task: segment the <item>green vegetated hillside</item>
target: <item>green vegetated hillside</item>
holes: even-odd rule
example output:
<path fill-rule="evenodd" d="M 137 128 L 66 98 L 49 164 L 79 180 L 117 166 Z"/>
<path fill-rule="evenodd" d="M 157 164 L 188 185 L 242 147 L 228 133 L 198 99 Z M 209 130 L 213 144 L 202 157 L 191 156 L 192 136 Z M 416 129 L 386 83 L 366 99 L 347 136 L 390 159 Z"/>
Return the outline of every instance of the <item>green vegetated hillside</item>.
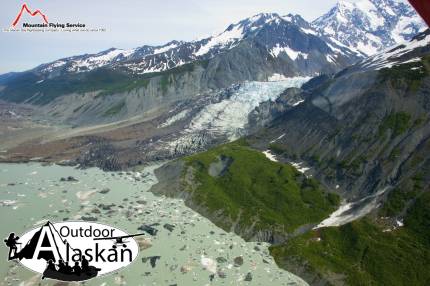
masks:
<path fill-rule="evenodd" d="M 184 177 L 192 175 L 192 181 L 188 180 L 184 189 L 192 194 L 192 199 L 195 204 L 204 206 L 212 219 L 223 228 L 229 229 L 233 226 L 235 230 L 249 238 L 253 237 L 260 231 L 271 231 L 272 235 L 281 237 L 293 232 L 300 226 L 318 223 L 336 209 L 339 204 L 339 196 L 324 190 L 317 181 L 311 178 L 307 178 L 293 167 L 289 165 L 271 161 L 260 152 L 252 149 L 243 140 L 220 146 L 205 152 L 188 157 L 184 159 L 186 168 L 183 173 Z"/>
<path fill-rule="evenodd" d="M 385 225 L 383 216 L 377 224 L 367 217 L 340 227 L 333 227 L 316 230 L 291 239 L 283 245 L 271 247 L 271 253 L 279 265 L 287 269 L 293 269 L 300 272 L 316 273 L 319 277 L 323 277 L 331 284 L 337 285 L 346 282 L 347 285 L 430 285 L 430 217 L 429 213 L 430 205 L 430 192 L 425 192 L 415 200 L 407 211 L 403 222 L 405 226 L 393 225 Z M 397 203 L 389 199 L 388 204 Z M 402 193 L 399 189 L 396 193 Z M 393 196 L 392 200 L 396 200 Z"/>
<path fill-rule="evenodd" d="M 430 266 L 430 193 L 424 191 L 420 185 L 420 178 L 416 178 L 402 187 L 391 192 L 386 201 L 376 217 L 366 217 L 340 227 L 332 227 L 315 230 L 309 230 L 297 236 L 290 236 L 285 243 L 272 246 L 270 250 L 279 266 L 300 275 L 312 284 L 337 285 L 428 285 L 430 274 L 427 270 Z M 192 168 L 192 187 L 188 177 L 188 185 L 183 189 L 192 193 L 192 201 L 200 206 L 204 205 L 208 210 L 210 219 L 225 229 L 230 229 L 233 222 L 237 223 L 241 235 L 248 226 L 255 225 L 253 232 L 270 229 L 279 234 L 292 234 L 299 226 L 318 223 L 336 209 L 339 203 L 339 196 L 325 191 L 316 180 L 307 178 L 289 165 L 270 161 L 262 153 L 247 146 L 244 140 L 220 146 L 205 152 L 184 158 L 186 169 Z M 187 171 L 183 171 L 183 177 L 187 176 Z"/>

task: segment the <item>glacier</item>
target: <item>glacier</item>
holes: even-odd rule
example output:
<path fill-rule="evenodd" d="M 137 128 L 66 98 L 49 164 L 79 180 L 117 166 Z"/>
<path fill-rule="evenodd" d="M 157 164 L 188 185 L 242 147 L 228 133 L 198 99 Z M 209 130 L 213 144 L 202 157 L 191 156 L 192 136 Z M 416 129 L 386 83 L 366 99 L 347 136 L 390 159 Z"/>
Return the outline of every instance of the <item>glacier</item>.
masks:
<path fill-rule="evenodd" d="M 287 78 L 281 81 L 271 82 L 246 82 L 228 99 L 223 100 L 218 103 L 211 104 L 207 106 L 193 118 L 185 132 L 193 132 L 207 130 L 217 133 L 227 134 L 230 140 L 234 140 L 243 135 L 244 135 L 244 130 L 248 122 L 248 115 L 253 110 L 261 103 L 265 101 L 274 100 L 286 89 L 292 87 L 299 87 L 310 79 L 310 77 L 296 77 L 292 78 Z"/>
<path fill-rule="evenodd" d="M 172 140 L 164 141 L 160 141 L 161 149 L 168 150 L 172 153 L 183 153 L 187 151 L 199 149 L 207 145 L 214 139 L 221 138 L 228 141 L 233 141 L 247 134 L 248 116 L 251 112 L 263 102 L 276 100 L 285 89 L 292 87 L 300 87 L 312 77 L 306 77 L 301 76 L 297 77 L 285 78 L 279 81 L 260 82 L 256 81 L 245 82 L 227 98 L 218 102 L 209 104 L 202 108 L 197 114 L 193 116 L 188 125 L 176 136 Z M 172 118 L 176 117 L 175 114 Z"/>

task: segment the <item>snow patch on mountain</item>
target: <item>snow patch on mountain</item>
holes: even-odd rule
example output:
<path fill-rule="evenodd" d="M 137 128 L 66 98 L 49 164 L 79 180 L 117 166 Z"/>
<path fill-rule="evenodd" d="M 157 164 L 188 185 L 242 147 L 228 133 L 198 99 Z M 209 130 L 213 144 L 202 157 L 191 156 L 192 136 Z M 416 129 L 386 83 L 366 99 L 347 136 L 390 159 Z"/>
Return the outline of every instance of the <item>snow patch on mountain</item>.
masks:
<path fill-rule="evenodd" d="M 414 38 L 413 40 L 406 44 L 401 45 L 396 47 L 392 47 L 365 60 L 360 64 L 361 68 L 379 70 L 385 68 L 390 68 L 396 65 L 417 62 L 421 61 L 421 57 L 418 57 L 406 60 L 402 60 L 402 56 L 418 48 L 430 46 L 430 32 L 426 32 L 428 33 L 423 33 Z"/>
<path fill-rule="evenodd" d="M 363 217 L 368 214 L 378 206 L 380 199 L 389 188 L 386 187 L 374 194 L 366 197 L 358 201 L 349 203 L 343 202 L 340 207 L 327 218 L 317 225 L 314 229 L 336 226 L 341 226 L 348 223 Z"/>
<path fill-rule="evenodd" d="M 106 52 L 102 52 L 93 56 L 80 60 L 74 61 L 69 69 L 76 72 L 92 70 L 93 69 L 104 66 L 110 63 L 115 60 L 118 60 L 119 56 L 123 56 L 125 58 L 132 54 L 135 50 L 110 49 L 112 50 Z"/>
<path fill-rule="evenodd" d="M 417 32 L 416 31 L 415 27 L 422 27 L 422 19 L 418 17 L 413 17 L 413 18 L 405 16 L 401 16 L 398 20 L 398 21 L 391 34 L 393 38 L 396 43 L 401 43 L 405 41 L 408 37 L 408 35 L 412 35 Z"/>
<path fill-rule="evenodd" d="M 202 56 L 210 52 L 210 50 L 216 47 L 221 48 L 238 41 L 239 40 L 243 38 L 243 27 L 237 25 L 232 27 L 231 28 L 231 29 L 224 32 L 220 34 L 209 39 L 209 41 L 198 50 L 195 54 L 197 56 Z"/>
<path fill-rule="evenodd" d="M 301 31 L 305 32 L 304 33 L 313 35 L 317 36 L 318 34 L 315 30 L 311 29 L 303 28 L 301 28 Z"/>
<path fill-rule="evenodd" d="M 266 151 L 261 152 L 266 156 L 266 158 L 270 160 L 270 161 L 277 162 L 279 161 L 276 159 L 276 155 L 273 154 L 273 152 L 272 154 L 270 150 L 266 150 Z"/>
<path fill-rule="evenodd" d="M 355 8 L 354 6 L 352 7 L 357 9 L 367 17 L 369 25 L 372 30 L 375 30 L 385 24 L 385 19 L 382 17 L 380 17 L 380 13 L 378 13 L 378 9 L 375 5 L 375 4 L 370 1 L 359 1 L 355 3 Z M 390 7 L 390 10 L 388 10 L 389 6 L 385 6 L 384 9 L 393 13 Z"/>
<path fill-rule="evenodd" d="M 308 54 L 307 53 L 303 53 L 299 51 L 296 51 L 287 46 L 283 47 L 278 44 L 270 50 L 271 55 L 274 57 L 278 57 L 280 54 L 285 53 L 287 54 L 289 58 L 290 58 L 294 61 L 299 57 L 306 59 L 308 58 Z"/>
<path fill-rule="evenodd" d="M 315 20 L 312 24 L 318 31 L 367 56 L 373 55 L 387 47 L 404 42 L 409 40 L 420 31 L 427 27 L 419 16 L 412 7 L 406 1 L 384 0 L 361 0 L 352 2 L 341 0 L 329 12 Z"/>
<path fill-rule="evenodd" d="M 63 60 L 58 60 L 54 62 L 41 69 L 41 72 L 45 73 L 49 73 L 53 71 L 54 69 L 59 68 L 67 64 L 67 61 Z"/>
<path fill-rule="evenodd" d="M 166 45 L 160 48 L 154 50 L 153 54 L 158 54 L 163 53 L 175 48 L 180 44 L 178 43 L 173 43 Z"/>

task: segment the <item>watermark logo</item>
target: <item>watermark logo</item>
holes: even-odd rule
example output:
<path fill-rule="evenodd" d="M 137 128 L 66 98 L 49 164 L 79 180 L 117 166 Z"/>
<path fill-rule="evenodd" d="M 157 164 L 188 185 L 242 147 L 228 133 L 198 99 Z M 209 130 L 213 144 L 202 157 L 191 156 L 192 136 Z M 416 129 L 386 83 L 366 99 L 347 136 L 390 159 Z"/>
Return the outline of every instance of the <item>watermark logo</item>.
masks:
<path fill-rule="evenodd" d="M 110 226 L 93 222 L 72 221 L 68 222 L 54 223 L 48 222 L 40 227 L 31 230 L 19 237 L 12 233 L 3 240 L 8 248 L 9 246 L 8 260 L 17 260 L 24 266 L 43 275 L 41 279 L 52 279 L 62 281 L 84 281 L 116 271 L 131 264 L 138 255 L 140 247 L 133 237 L 144 235 L 143 233 L 130 235 L 123 231 Z"/>
<path fill-rule="evenodd" d="M 25 12 L 29 14 L 30 16 L 34 17 L 39 16 L 43 19 L 44 23 L 48 25 L 49 23 L 46 15 L 44 14 L 39 10 L 35 10 L 34 12 L 30 10 L 26 3 L 25 2 L 22 6 L 20 11 L 13 22 L 12 23 L 12 27 L 16 27 L 22 16 L 23 12 Z"/>
<path fill-rule="evenodd" d="M 90 27 L 85 23 L 80 22 L 75 19 L 68 19 L 72 21 L 64 21 L 64 19 L 60 19 L 55 21 L 49 21 L 46 13 L 40 9 L 31 9 L 25 2 L 21 7 L 16 15 L 13 19 L 10 27 L 3 29 L 3 32 L 104 32 L 107 30 L 103 28 Z M 26 21 L 27 17 L 23 16 L 30 16 L 30 21 Z"/>

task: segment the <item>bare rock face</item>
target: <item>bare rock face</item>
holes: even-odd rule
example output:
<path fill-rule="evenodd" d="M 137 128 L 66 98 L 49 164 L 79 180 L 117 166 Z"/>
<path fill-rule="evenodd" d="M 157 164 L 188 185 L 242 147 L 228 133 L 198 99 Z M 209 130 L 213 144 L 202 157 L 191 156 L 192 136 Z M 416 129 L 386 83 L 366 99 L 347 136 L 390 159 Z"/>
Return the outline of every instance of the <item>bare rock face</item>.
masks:
<path fill-rule="evenodd" d="M 430 137 L 430 125 L 428 115 L 430 110 L 429 97 L 430 83 L 428 58 L 430 54 L 430 29 L 414 38 L 409 44 L 403 45 L 350 67 L 331 77 L 317 78 L 304 85 L 300 95 L 306 101 L 292 108 L 279 101 L 266 103 L 264 109 L 255 110 L 254 115 L 261 115 L 260 121 L 267 117 L 270 123 L 249 139 L 254 146 L 263 149 L 274 143 L 279 156 L 284 158 L 305 161 L 315 169 L 318 178 L 334 189 L 338 186 L 343 186 L 340 190 L 345 196 L 356 199 L 365 197 L 387 187 L 394 187 L 403 180 L 410 178 L 419 172 L 421 164 L 425 164 L 428 156 L 423 153 Z M 418 58 L 414 63 L 408 61 Z M 275 140 L 284 134 L 281 139 Z"/>
<path fill-rule="evenodd" d="M 276 118 L 288 110 L 299 104 L 304 100 L 302 90 L 298 88 L 288 88 L 274 101 L 266 101 L 261 104 L 253 111 L 249 115 L 249 128 L 254 131 L 269 124 Z"/>

